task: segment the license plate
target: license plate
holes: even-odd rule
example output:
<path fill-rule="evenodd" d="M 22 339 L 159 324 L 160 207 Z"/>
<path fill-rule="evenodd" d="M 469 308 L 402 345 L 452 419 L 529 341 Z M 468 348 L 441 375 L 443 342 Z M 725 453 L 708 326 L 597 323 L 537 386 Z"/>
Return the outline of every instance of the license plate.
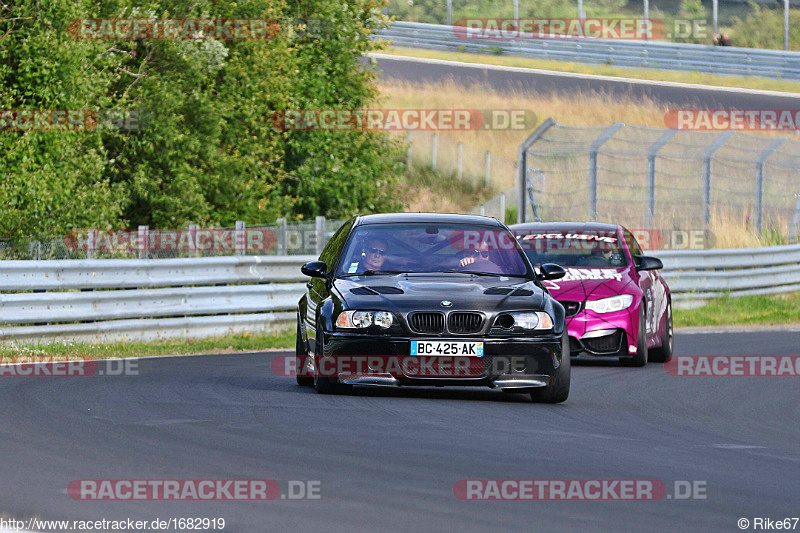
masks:
<path fill-rule="evenodd" d="M 440 356 L 444 355 L 459 356 L 472 356 L 483 357 L 484 343 L 480 342 L 448 341 L 411 341 L 411 350 L 410 355 L 422 356 L 429 355 Z"/>

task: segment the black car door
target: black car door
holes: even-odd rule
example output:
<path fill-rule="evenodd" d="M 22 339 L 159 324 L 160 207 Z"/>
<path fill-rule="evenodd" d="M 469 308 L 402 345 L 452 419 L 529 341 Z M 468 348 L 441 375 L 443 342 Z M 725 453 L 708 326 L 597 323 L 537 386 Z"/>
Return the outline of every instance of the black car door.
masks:
<path fill-rule="evenodd" d="M 320 278 L 312 278 L 306 285 L 306 309 L 304 319 L 310 349 L 313 354 L 316 346 L 318 316 L 318 310 L 320 306 L 330 295 L 330 283 L 328 279 Z M 331 238 L 318 259 L 326 263 L 329 273 L 337 266 L 339 256 L 346 241 L 355 219 L 351 218 L 341 226 Z"/>

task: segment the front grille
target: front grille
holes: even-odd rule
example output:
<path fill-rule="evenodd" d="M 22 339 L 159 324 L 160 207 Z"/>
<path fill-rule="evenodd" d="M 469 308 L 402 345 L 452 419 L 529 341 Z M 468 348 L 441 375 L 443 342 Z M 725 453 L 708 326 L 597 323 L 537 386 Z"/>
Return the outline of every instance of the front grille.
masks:
<path fill-rule="evenodd" d="M 603 353 L 613 353 L 618 351 L 619 349 L 621 337 L 621 331 L 617 330 L 614 334 L 601 337 L 584 339 L 582 341 L 585 347 L 592 352 Z"/>
<path fill-rule="evenodd" d="M 565 310 L 566 317 L 571 317 L 575 315 L 580 311 L 581 307 L 581 302 L 575 301 L 562 301 L 558 301 L 564 306 Z"/>
<path fill-rule="evenodd" d="M 440 313 L 428 312 L 417 312 L 419 313 L 414 313 L 409 316 L 409 325 L 412 330 L 419 333 L 439 333 L 443 331 L 444 327 L 444 315 Z"/>
<path fill-rule="evenodd" d="M 455 312 L 450 314 L 448 321 L 448 328 L 451 333 L 457 333 L 462 334 L 475 333 L 481 330 L 483 321 L 483 317 L 480 313 L 464 312 Z"/>

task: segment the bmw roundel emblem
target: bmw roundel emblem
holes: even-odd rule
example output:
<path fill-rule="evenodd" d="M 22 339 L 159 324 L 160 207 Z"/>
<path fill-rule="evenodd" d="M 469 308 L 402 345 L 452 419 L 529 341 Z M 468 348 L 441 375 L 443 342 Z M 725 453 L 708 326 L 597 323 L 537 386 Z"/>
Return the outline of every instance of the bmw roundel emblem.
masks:
<path fill-rule="evenodd" d="M 444 300 L 440 302 L 441 306 L 446 307 L 450 307 L 452 306 L 452 302 L 448 300 Z"/>

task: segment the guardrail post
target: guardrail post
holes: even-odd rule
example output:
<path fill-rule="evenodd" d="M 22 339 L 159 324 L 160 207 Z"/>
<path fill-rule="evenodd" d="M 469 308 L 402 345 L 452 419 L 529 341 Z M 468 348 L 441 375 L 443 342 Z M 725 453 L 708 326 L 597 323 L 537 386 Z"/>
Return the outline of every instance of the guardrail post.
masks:
<path fill-rule="evenodd" d="M 149 229 L 149 225 L 138 225 L 138 244 L 139 242 L 138 257 L 140 259 L 146 259 L 150 248 Z"/>
<path fill-rule="evenodd" d="M 606 142 L 625 124 L 621 123 L 614 123 L 603 132 L 591 145 L 589 151 L 590 162 L 589 160 L 588 199 L 589 204 L 588 209 L 589 220 L 596 221 L 598 217 L 597 202 L 597 159 L 599 150 L 605 142 Z"/>
<path fill-rule="evenodd" d="M 704 229 L 706 229 L 710 223 L 711 211 L 711 159 L 715 151 L 721 147 L 735 132 L 733 131 L 726 131 L 717 138 L 704 152 L 703 169 L 703 213 Z"/>
<path fill-rule="evenodd" d="M 197 241 L 198 235 L 199 226 L 196 224 L 189 224 L 190 247 L 191 257 L 199 257 L 199 250 Z"/>
<path fill-rule="evenodd" d="M 491 154 L 488 150 L 485 153 L 485 186 L 489 189 L 491 182 Z"/>
<path fill-rule="evenodd" d="M 316 237 L 315 248 L 315 252 L 317 256 L 321 255 L 324 248 L 325 228 L 325 216 L 317 216 L 315 221 Z"/>
<path fill-rule="evenodd" d="M 539 140 L 552 126 L 557 124 L 552 118 L 548 118 L 520 145 L 518 153 L 517 172 L 518 200 L 518 206 L 517 223 L 524 223 L 526 220 L 527 168 L 527 153 L 531 146 Z"/>
<path fill-rule="evenodd" d="M 246 223 L 243 221 L 236 221 L 235 226 L 234 242 L 235 244 L 235 255 L 242 256 L 240 255 L 245 255 L 246 249 Z"/>
<path fill-rule="evenodd" d="M 763 167 L 766 160 L 788 139 L 784 138 L 780 138 L 773 141 L 759 156 L 756 161 L 755 193 L 754 206 L 754 212 L 756 228 L 759 237 L 762 233 L 763 215 Z"/>
<path fill-rule="evenodd" d="M 655 214 L 655 160 L 657 153 L 677 132 L 677 130 L 668 130 L 648 149 L 647 156 L 647 202 L 646 227 L 651 228 L 653 218 Z"/>
<path fill-rule="evenodd" d="M 463 145 L 460 141 L 457 145 L 457 176 L 460 181 L 463 176 L 463 169 L 462 165 L 463 157 Z"/>
<path fill-rule="evenodd" d="M 432 162 L 431 167 L 434 172 L 437 168 L 437 152 L 438 136 L 434 133 L 432 136 Z"/>

